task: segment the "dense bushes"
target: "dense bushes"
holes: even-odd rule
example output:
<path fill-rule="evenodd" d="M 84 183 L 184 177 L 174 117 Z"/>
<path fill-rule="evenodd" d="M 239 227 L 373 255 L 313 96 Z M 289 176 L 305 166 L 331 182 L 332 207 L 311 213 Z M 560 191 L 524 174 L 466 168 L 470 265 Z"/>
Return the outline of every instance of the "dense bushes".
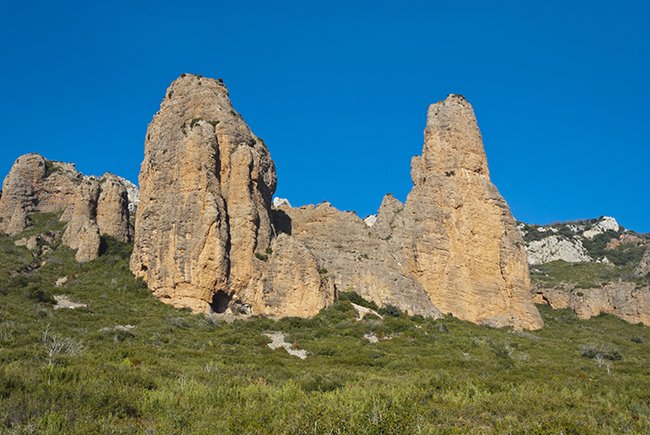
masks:
<path fill-rule="evenodd" d="M 195 315 L 160 302 L 127 270 L 131 246 L 104 236 L 101 258 L 79 266 L 69 248 L 54 244 L 52 252 L 37 260 L 23 247 L 15 247 L 11 238 L 0 239 L 0 254 L 3 260 L 0 278 L 0 433 L 179 433 L 387 434 L 392 433 L 650 433 L 650 410 L 647 405 L 650 376 L 647 360 L 648 328 L 629 324 L 609 315 L 582 321 L 569 311 L 539 307 L 547 327 L 539 331 L 514 333 L 510 329 L 494 330 L 452 318 L 438 320 L 405 314 L 393 307 L 383 307 L 384 320 L 369 315 L 360 320 L 351 303 L 378 308 L 355 293 L 343 292 L 335 303 L 312 318 L 284 318 L 277 321 L 259 316 L 243 316 L 228 324 L 222 316 Z M 304 361 L 281 349 L 270 350 L 265 332 L 282 331 L 293 349 L 308 351 Z M 53 310 L 48 295 L 64 294 L 89 306 L 84 308 Z M 64 276 L 68 282 L 57 288 L 53 283 Z"/>

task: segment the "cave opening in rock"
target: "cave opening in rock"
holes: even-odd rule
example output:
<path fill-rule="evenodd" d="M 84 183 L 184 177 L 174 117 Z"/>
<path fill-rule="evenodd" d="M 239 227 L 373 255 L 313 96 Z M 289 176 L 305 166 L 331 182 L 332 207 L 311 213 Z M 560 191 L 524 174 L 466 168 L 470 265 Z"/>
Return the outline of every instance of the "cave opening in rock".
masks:
<path fill-rule="evenodd" d="M 224 313 L 227 309 L 229 305 L 231 299 L 229 295 L 227 295 L 224 291 L 220 290 L 213 296 L 212 302 L 210 305 L 213 312 L 218 313 Z"/>

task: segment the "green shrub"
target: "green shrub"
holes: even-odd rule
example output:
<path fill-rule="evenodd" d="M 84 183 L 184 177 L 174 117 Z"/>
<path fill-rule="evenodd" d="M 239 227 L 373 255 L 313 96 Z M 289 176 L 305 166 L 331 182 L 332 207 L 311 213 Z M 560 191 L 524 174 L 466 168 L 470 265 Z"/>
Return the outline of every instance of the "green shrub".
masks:
<path fill-rule="evenodd" d="M 367 308 L 377 311 L 379 310 L 378 306 L 373 302 L 365 299 L 357 293 L 350 288 L 348 291 L 343 292 L 339 293 L 338 298 L 339 301 L 348 301 Z"/>
<path fill-rule="evenodd" d="M 37 283 L 30 282 L 25 289 L 24 294 L 27 298 L 40 303 L 56 303 L 51 294 L 48 290 L 41 287 Z"/>
<path fill-rule="evenodd" d="M 256 258 L 260 260 L 265 262 L 268 261 L 268 256 L 264 254 L 257 252 L 256 251 L 255 256 Z"/>
<path fill-rule="evenodd" d="M 392 305 L 386 305 L 385 307 L 379 308 L 378 313 L 384 316 L 401 317 L 402 313 L 400 309 Z"/>
<path fill-rule="evenodd" d="M 49 177 L 49 176 L 58 171 L 60 171 L 60 169 L 59 167 L 54 165 L 51 161 L 47 160 L 45 160 L 46 171 L 45 178 Z"/>

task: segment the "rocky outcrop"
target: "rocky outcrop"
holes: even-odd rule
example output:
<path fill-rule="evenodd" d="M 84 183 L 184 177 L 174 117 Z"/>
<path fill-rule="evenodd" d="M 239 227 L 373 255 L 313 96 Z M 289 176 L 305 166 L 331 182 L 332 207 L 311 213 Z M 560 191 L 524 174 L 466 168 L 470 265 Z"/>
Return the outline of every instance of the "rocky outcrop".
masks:
<path fill-rule="evenodd" d="M 98 258 L 100 252 L 101 236 L 106 235 L 111 236 L 123 242 L 131 242 L 133 230 L 129 222 L 128 199 L 125 187 L 117 176 L 107 173 L 99 181 L 93 177 L 87 177 L 81 182 L 76 191 L 73 211 L 61 241 L 72 249 L 77 249 L 76 260 L 82 263 Z"/>
<path fill-rule="evenodd" d="M 130 224 L 129 201 L 128 193 L 123 179 L 113 174 L 107 173 L 99 180 L 100 192 L 97 200 L 96 221 L 101 236 L 105 234 L 113 237 L 123 242 L 130 242 L 133 237 L 133 229 Z"/>
<path fill-rule="evenodd" d="M 637 277 L 647 277 L 650 272 L 650 247 L 646 247 L 645 253 L 641 259 L 639 264 L 635 270 L 634 275 Z"/>
<path fill-rule="evenodd" d="M 602 217 L 593 227 L 583 232 L 583 236 L 587 238 L 592 238 L 597 235 L 605 232 L 609 230 L 617 232 L 619 230 L 619 226 L 615 219 L 611 217 Z"/>
<path fill-rule="evenodd" d="M 164 301 L 179 306 L 187 306 L 196 311 L 220 311 L 227 307 L 243 307 L 257 313 L 280 314 L 273 305 L 268 305 L 265 284 L 269 271 L 282 270 L 290 262 L 285 254 L 277 256 L 282 264 L 275 264 L 275 255 L 269 260 L 265 250 L 270 247 L 274 232 L 270 216 L 271 199 L 276 187 L 275 166 L 263 141 L 254 135 L 230 103 L 226 87 L 219 81 L 186 74 L 171 84 L 156 116 L 149 126 L 145 143 L 145 155 L 140 174 L 141 200 L 136 217 L 135 245 L 131 261 L 131 269 L 135 275 L 145 279 L 153 293 Z M 302 312 L 314 312 L 321 302 L 312 307 L 303 307 Z M 291 300 L 288 283 L 282 300 Z M 333 293 L 323 299 L 332 300 Z"/>
<path fill-rule="evenodd" d="M 107 234 L 127 243 L 133 236 L 133 229 L 129 223 L 129 207 L 133 207 L 139 199 L 136 186 L 127 180 L 112 174 L 105 174 L 100 181 L 100 196 L 94 197 L 94 187 L 89 191 L 87 186 L 97 184 L 96 177 L 83 175 L 75 169 L 75 164 L 51 161 L 37 154 L 27 154 L 18 158 L 5 179 L 3 186 L 5 194 L 0 200 L 0 231 L 13 236 L 26 230 L 30 224 L 29 215 L 35 213 L 57 213 L 62 212 L 60 220 L 64 222 L 74 221 L 68 227 L 66 239 L 71 246 L 83 246 L 82 253 L 78 253 L 78 258 L 89 259 L 96 257 L 94 245 L 97 239 L 90 227 L 96 225 L 100 234 Z M 82 211 L 75 214 L 75 206 L 77 202 L 83 203 Z M 84 234 L 73 234 L 76 229 L 80 231 L 84 228 Z M 89 244 L 78 242 L 83 239 L 87 239 Z M 132 197 L 129 201 L 129 191 Z"/>
<path fill-rule="evenodd" d="M 575 287 L 571 284 L 567 284 L 553 288 L 540 287 L 535 289 L 536 302 L 545 303 L 556 309 L 570 308 L 583 320 L 602 313 L 615 315 L 630 323 L 637 323 L 642 322 L 647 325 L 650 321 L 650 287 L 639 287 L 633 282 L 616 282 L 597 287 L 584 289 Z"/>
<path fill-rule="evenodd" d="M 98 258 L 101 240 L 99 228 L 95 219 L 97 211 L 97 203 L 100 191 L 99 183 L 93 179 L 82 181 L 77 190 L 74 206 L 74 211 L 63 235 L 62 240 L 63 244 L 77 251 L 75 258 L 80 263 L 89 261 Z"/>
<path fill-rule="evenodd" d="M 423 154 L 413 158 L 411 175 L 414 185 L 403 207 L 383 217 L 380 209 L 375 227 L 383 220 L 391 221 L 390 243 L 393 250 L 399 250 L 405 258 L 409 269 L 429 295 L 432 303 L 443 312 L 474 322 L 488 322 L 493 316 L 528 329 L 542 328 L 543 323 L 532 301 L 526 254 L 523 241 L 507 204 L 491 182 L 481 136 L 472 107 L 462 96 L 450 95 L 447 99 L 429 107 Z"/>
<path fill-rule="evenodd" d="M 415 185 L 405 205 L 388 194 L 372 228 L 353 213 L 339 211 L 327 204 L 292 208 L 287 201 L 276 201 L 271 220 L 271 198 L 276 186 L 275 167 L 262 140 L 256 137 L 231 106 L 226 88 L 221 82 L 186 74 L 171 84 L 159 111 L 149 125 L 140 177 L 141 202 L 137 211 L 135 244 L 130 266 L 135 275 L 144 278 L 155 295 L 174 306 L 188 306 L 197 311 L 218 311 L 237 310 L 274 315 L 310 316 L 333 301 L 335 291 L 353 290 L 382 306 L 393 305 L 412 314 L 441 317 L 441 310 L 474 322 L 494 321 L 534 330 L 543 324 L 531 300 L 524 245 L 508 207 L 489 179 L 486 156 L 471 105 L 458 95 L 430 107 L 423 156 L 413 158 L 412 177 Z"/>
<path fill-rule="evenodd" d="M 336 209 L 328 203 L 323 203 L 316 206 L 310 205 L 297 208 L 282 206 L 277 209 L 275 214 L 286 220 L 276 220 L 278 230 L 292 233 L 292 237 L 305 245 L 321 267 L 321 274 L 331 282 L 338 291 L 353 290 L 365 298 L 376 302 L 380 307 L 392 305 L 412 315 L 418 314 L 439 319 L 443 315 L 432 303 L 429 296 L 408 267 L 406 260 L 399 250 L 394 250 L 388 242 L 369 230 L 367 225 L 353 212 L 343 212 Z"/>
<path fill-rule="evenodd" d="M 26 216 L 33 213 L 39 213 L 60 212 L 69 207 L 73 207 L 76 188 L 81 179 L 81 174 L 75 170 L 74 164 L 50 161 L 37 154 L 27 154 L 18 158 L 3 183 L 3 194 L 0 200 L 0 231 L 13 235 L 20 233 L 25 229 Z"/>
<path fill-rule="evenodd" d="M 472 108 L 462 97 L 452 95 L 442 102 L 432 105 L 429 110 L 423 155 L 415 157 L 412 162 L 413 189 L 404 204 L 388 193 L 371 225 L 363 221 L 353 213 L 337 211 L 327 203 L 297 208 L 279 206 L 276 212 L 276 228 L 301 241 L 324 268 L 338 291 L 352 290 L 382 306 L 393 305 L 411 314 L 442 317 L 441 311 L 463 319 L 498 326 L 512 325 L 516 328 L 536 329 L 544 326 L 530 296 L 530 283 L 523 240 L 507 205 L 490 180 L 485 153 Z"/>
<path fill-rule="evenodd" d="M 589 262 L 591 259 L 579 239 L 568 240 L 558 235 L 552 235 L 542 240 L 537 240 L 527 243 L 527 260 L 530 265 L 537 265 L 557 260 L 563 260 L 569 262 Z"/>
<path fill-rule="evenodd" d="M 547 263 L 552 261 L 561 260 L 572 263 L 579 262 L 610 262 L 602 249 L 598 249 L 599 244 L 594 242 L 594 238 L 600 237 L 608 240 L 605 250 L 612 250 L 622 245 L 629 244 L 638 245 L 642 240 L 632 234 L 625 233 L 623 228 L 611 217 L 602 216 L 597 219 L 592 219 L 554 223 L 547 225 L 542 225 L 518 223 L 518 229 L 525 241 L 528 261 L 529 265 L 537 265 Z"/>

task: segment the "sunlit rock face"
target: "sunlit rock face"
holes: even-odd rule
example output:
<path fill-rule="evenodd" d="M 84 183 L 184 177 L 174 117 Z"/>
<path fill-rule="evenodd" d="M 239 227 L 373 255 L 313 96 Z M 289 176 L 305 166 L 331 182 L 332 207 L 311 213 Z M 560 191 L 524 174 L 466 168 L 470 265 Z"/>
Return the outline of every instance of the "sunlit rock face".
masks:
<path fill-rule="evenodd" d="M 60 212 L 69 208 L 71 216 L 77 188 L 82 179 L 81 173 L 77 172 L 74 164 L 53 161 L 49 161 L 39 154 L 27 154 L 18 158 L 3 183 L 3 194 L 0 200 L 0 231 L 12 235 L 18 234 L 23 231 L 29 226 L 28 215 L 34 213 L 43 213 Z"/>
<path fill-rule="evenodd" d="M 227 89 L 220 81 L 187 74 L 176 80 L 168 89 L 160 110 L 149 125 L 145 145 L 145 155 L 140 174 L 140 204 L 137 210 L 135 244 L 130 267 L 135 275 L 144 278 L 155 295 L 165 302 L 203 312 L 233 309 L 249 312 L 275 314 L 284 307 L 292 292 L 305 290 L 283 287 L 283 297 L 271 298 L 273 290 L 266 284 L 269 270 L 288 270 L 293 263 L 297 268 L 310 267 L 318 275 L 315 264 L 297 259 L 286 253 L 281 255 L 281 265 L 274 263 L 276 256 L 267 254 L 275 232 L 270 217 L 271 202 L 276 186 L 275 166 L 264 142 L 253 134 L 240 115 L 232 107 Z M 326 304 L 320 300 L 333 300 L 333 289 L 328 296 L 312 298 L 313 306 L 298 310 L 304 315 L 313 315 Z M 324 291 L 320 281 L 311 274 L 306 274 L 314 284 L 308 289 L 317 293 Z M 279 251 L 285 252 L 287 243 L 282 243 Z M 283 300 L 277 307 L 271 302 Z"/>
<path fill-rule="evenodd" d="M 412 159 L 412 177 L 415 185 L 405 204 L 388 195 L 371 226 L 352 213 L 339 211 L 327 204 L 294 208 L 286 201 L 271 202 L 276 185 L 275 166 L 263 141 L 255 136 L 232 106 L 222 82 L 186 74 L 171 84 L 158 112 L 149 126 L 140 177 L 141 201 L 137 211 L 135 244 L 130 267 L 135 275 L 144 278 L 155 295 L 165 302 L 199 311 L 241 311 L 274 315 L 311 316 L 334 301 L 336 292 L 353 290 L 383 306 L 393 305 L 407 312 L 438 318 L 447 312 L 466 320 L 535 329 L 543 324 L 532 302 L 524 245 L 508 207 L 490 180 L 480 133 L 471 106 L 458 95 L 430 107 L 423 154 Z"/>
<path fill-rule="evenodd" d="M 462 96 L 450 95 L 447 99 L 430 106 L 424 135 L 425 139 L 422 156 L 413 157 L 411 174 L 414 185 L 401 211 L 392 217 L 392 241 L 405 257 L 410 269 L 429 295 L 433 304 L 443 312 L 474 322 L 486 322 L 497 317 L 499 324 L 508 324 L 529 329 L 541 328 L 543 323 L 530 295 L 530 282 L 524 244 L 508 205 L 491 182 L 481 136 L 472 107 Z M 386 219 L 379 215 L 377 224 Z"/>

